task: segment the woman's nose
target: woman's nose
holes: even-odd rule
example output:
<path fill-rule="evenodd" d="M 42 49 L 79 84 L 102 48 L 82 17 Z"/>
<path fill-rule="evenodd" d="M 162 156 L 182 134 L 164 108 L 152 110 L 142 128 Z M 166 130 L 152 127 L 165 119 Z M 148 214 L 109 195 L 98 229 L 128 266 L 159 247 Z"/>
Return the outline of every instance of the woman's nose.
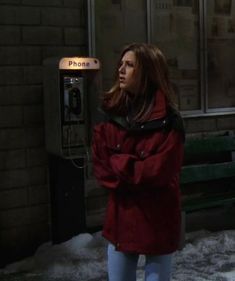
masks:
<path fill-rule="evenodd" d="M 125 73 L 125 69 L 124 65 L 121 65 L 119 68 L 119 73 Z"/>

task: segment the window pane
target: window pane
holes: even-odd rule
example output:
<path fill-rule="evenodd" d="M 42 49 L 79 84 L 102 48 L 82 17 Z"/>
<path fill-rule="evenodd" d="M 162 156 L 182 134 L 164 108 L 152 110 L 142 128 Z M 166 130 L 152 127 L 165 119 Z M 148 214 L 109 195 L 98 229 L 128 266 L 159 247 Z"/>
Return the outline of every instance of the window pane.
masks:
<path fill-rule="evenodd" d="M 152 42 L 158 46 L 166 56 L 169 63 L 172 81 L 174 82 L 178 91 L 179 102 L 180 110 L 200 110 L 201 108 L 199 66 L 199 16 L 198 1 L 188 0 L 152 0 L 152 16 L 153 20 L 152 25 Z"/>
<path fill-rule="evenodd" d="M 113 76 L 117 61 L 121 50 L 124 45 L 133 42 L 146 42 L 147 38 L 146 0 L 95 0 L 95 24 L 96 28 L 95 32 L 96 36 L 95 43 L 96 41 L 96 55 L 101 61 L 102 65 L 103 83 L 104 89 L 109 88 L 113 82 Z"/>
<path fill-rule="evenodd" d="M 209 109 L 214 108 L 235 107 L 235 0 L 207 0 L 207 30 L 208 64 L 208 105 Z"/>

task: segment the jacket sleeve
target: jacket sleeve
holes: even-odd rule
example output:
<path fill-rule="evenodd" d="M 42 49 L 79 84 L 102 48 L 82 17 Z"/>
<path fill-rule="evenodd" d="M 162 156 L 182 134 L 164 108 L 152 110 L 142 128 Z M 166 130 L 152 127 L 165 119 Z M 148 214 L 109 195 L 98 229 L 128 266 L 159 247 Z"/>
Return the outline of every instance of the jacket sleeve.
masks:
<path fill-rule="evenodd" d="M 110 152 L 107 147 L 106 142 L 104 138 L 104 134 L 100 133 L 105 129 L 102 126 L 98 125 L 94 127 L 93 134 L 92 151 L 93 171 L 96 179 L 100 185 L 106 188 L 111 189 L 115 189 L 119 187 L 120 185 L 120 180 L 118 176 L 114 173 L 110 165 L 110 159 L 111 155 Z"/>
<path fill-rule="evenodd" d="M 112 168 L 116 175 L 123 181 L 129 184 L 131 188 L 139 186 L 152 187 L 158 187 L 167 186 L 172 180 L 175 175 L 179 174 L 182 162 L 183 154 L 183 142 L 182 137 L 180 133 L 174 130 L 172 130 L 167 137 L 167 138 L 161 145 L 158 150 L 156 154 L 147 155 L 142 159 L 136 156 L 128 154 L 116 154 L 111 157 L 110 162 Z"/>

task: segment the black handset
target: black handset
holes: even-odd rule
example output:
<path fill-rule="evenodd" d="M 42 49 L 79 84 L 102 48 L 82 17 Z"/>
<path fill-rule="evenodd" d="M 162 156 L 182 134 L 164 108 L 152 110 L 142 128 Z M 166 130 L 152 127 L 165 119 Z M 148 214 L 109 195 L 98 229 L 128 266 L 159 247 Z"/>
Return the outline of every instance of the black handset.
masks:
<path fill-rule="evenodd" d="M 81 108 L 82 106 L 81 93 L 79 89 L 77 88 L 71 88 L 68 93 L 69 97 L 69 106 L 68 110 L 70 114 L 71 113 L 77 115 L 81 114 L 82 108 Z"/>

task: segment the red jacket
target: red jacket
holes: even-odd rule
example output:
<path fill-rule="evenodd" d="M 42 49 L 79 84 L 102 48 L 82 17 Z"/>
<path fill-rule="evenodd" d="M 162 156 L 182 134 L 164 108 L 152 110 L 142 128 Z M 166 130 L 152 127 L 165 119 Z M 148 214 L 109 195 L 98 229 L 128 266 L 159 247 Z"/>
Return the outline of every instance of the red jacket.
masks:
<path fill-rule="evenodd" d="M 100 185 L 110 190 L 109 198 L 103 230 L 103 236 L 116 246 L 117 250 L 142 254 L 167 254 L 173 252 L 177 249 L 180 236 L 180 204 L 179 177 L 183 154 L 183 137 L 182 133 L 175 124 L 178 117 L 173 114 L 167 114 L 165 99 L 162 93 L 158 92 L 156 97 L 156 105 L 148 122 L 129 128 L 123 118 L 115 118 L 99 124 L 95 126 L 93 137 L 93 157 L 94 173 L 97 180 Z"/>

